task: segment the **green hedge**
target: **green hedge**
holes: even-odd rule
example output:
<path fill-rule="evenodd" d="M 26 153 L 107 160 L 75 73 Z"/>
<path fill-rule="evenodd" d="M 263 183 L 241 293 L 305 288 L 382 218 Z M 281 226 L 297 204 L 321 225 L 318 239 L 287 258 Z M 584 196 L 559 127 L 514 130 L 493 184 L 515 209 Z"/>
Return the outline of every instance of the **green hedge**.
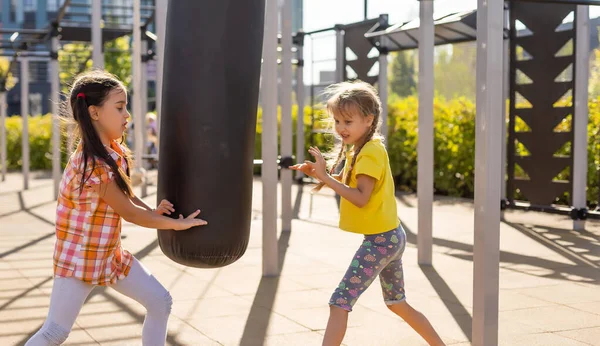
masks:
<path fill-rule="evenodd" d="M 436 194 L 466 197 L 473 197 L 474 185 L 475 104 L 464 98 L 448 100 L 436 98 L 434 104 L 435 144 L 434 142 L 435 168 L 434 184 Z M 392 100 L 389 105 L 388 127 L 389 131 L 387 139 L 391 166 L 398 189 L 415 192 L 417 180 L 418 101 L 415 96 L 402 99 Z M 600 160 L 600 98 L 589 102 L 588 149 L 588 184 L 587 197 L 590 205 L 594 206 L 598 200 L 598 195 Z M 30 117 L 29 123 L 31 160 L 31 170 L 51 169 L 51 115 Z M 8 169 L 17 171 L 21 166 L 21 133 L 22 123 L 20 117 L 7 118 L 8 160 Z M 331 137 L 319 133 L 311 134 L 311 107 L 305 107 L 304 112 L 305 134 L 305 156 L 309 157 L 306 150 L 311 142 L 325 151 L 331 149 Z M 261 158 L 262 113 L 260 108 L 258 112 L 255 148 L 255 158 Z M 322 127 L 323 110 L 315 109 L 315 116 L 318 125 Z M 557 130 L 568 130 L 571 125 L 571 120 L 566 120 L 558 126 Z M 517 122 L 517 131 L 527 130 L 525 123 Z M 296 141 L 296 126 L 293 125 L 293 148 L 295 153 Z M 568 170 L 559 175 L 558 179 L 570 179 Z M 527 154 L 524 147 L 517 145 L 517 152 L 523 155 Z M 299 110 L 294 106 L 292 114 L 294 124 Z M 566 203 L 570 193 L 566 193 L 558 202 Z M 260 173 L 260 166 L 255 166 L 255 173 Z M 525 174 L 517 168 L 516 175 Z"/>

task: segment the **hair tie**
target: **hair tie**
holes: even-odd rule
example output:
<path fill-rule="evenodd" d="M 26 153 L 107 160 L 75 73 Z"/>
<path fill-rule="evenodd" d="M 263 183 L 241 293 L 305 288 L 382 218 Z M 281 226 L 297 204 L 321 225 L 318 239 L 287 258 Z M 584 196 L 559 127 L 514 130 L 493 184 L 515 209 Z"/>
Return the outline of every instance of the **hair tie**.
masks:
<path fill-rule="evenodd" d="M 81 93 L 78 93 L 76 97 L 77 99 L 81 98 L 85 99 L 86 98 L 84 93 L 83 92 L 79 92 Z"/>

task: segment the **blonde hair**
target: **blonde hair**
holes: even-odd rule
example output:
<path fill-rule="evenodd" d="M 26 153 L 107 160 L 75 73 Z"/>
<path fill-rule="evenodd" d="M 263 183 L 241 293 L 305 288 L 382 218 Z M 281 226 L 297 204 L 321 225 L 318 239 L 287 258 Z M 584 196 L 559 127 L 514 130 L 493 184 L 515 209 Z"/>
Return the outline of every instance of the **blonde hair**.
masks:
<path fill-rule="evenodd" d="M 350 118 L 355 114 L 359 114 L 364 117 L 373 116 L 373 121 L 369 130 L 357 147 L 353 148 L 354 153 L 348 172 L 345 177 L 344 182 L 347 186 L 349 184 L 351 175 L 358 156 L 364 145 L 374 138 L 384 140 L 380 132 L 382 105 L 376 90 L 372 85 L 359 80 L 352 82 L 344 82 L 331 85 L 324 92 L 329 96 L 326 107 L 327 113 L 332 121 L 334 114 L 340 115 L 345 118 Z M 339 151 L 334 163 L 330 168 L 330 174 L 334 173 L 341 161 L 345 150 L 344 145 L 342 143 L 339 147 Z M 324 185 L 324 183 L 319 183 L 312 191 L 319 191 Z"/>

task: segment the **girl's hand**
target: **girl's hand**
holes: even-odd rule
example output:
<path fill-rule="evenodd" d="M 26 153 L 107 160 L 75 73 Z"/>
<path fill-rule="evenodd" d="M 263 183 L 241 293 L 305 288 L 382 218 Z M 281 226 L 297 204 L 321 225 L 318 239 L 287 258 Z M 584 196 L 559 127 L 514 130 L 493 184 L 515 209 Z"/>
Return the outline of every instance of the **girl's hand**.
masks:
<path fill-rule="evenodd" d="M 165 199 L 163 199 L 158 206 L 154 211 L 156 213 L 160 215 L 166 214 L 167 215 L 171 215 L 172 212 L 175 212 L 175 210 L 172 203 Z"/>
<path fill-rule="evenodd" d="M 305 161 L 305 162 L 301 164 L 297 164 L 289 167 L 290 169 L 302 172 L 303 173 L 308 176 L 315 178 L 315 172 L 314 165 L 313 163 L 309 161 Z"/>
<path fill-rule="evenodd" d="M 196 219 L 196 215 L 197 216 L 200 214 L 201 210 L 196 210 L 195 212 L 191 214 L 186 218 L 185 218 L 180 214 L 178 219 L 176 223 L 177 226 L 173 229 L 177 231 L 186 230 L 193 227 L 206 225 L 207 221 L 200 219 Z"/>
<path fill-rule="evenodd" d="M 324 181 L 327 174 L 326 162 L 318 148 L 313 146 L 314 147 L 309 148 L 309 153 L 315 158 L 315 162 L 311 164 L 314 169 L 314 173 L 316 177 L 322 181 Z"/>

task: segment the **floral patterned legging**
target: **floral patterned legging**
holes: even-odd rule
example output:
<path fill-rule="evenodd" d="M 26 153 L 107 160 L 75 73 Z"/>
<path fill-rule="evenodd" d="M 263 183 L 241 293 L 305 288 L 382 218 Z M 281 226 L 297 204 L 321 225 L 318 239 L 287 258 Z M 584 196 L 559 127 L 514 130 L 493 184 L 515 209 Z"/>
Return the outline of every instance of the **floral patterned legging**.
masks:
<path fill-rule="evenodd" d="M 352 311 L 352 308 L 362 293 L 368 288 L 375 278 L 379 275 L 385 303 L 389 305 L 404 301 L 405 297 L 402 257 L 406 244 L 406 233 L 400 225 L 395 229 L 381 234 L 365 235 L 363 242 L 357 251 L 345 275 L 331 297 L 329 305 L 337 306 L 347 311 Z"/>

